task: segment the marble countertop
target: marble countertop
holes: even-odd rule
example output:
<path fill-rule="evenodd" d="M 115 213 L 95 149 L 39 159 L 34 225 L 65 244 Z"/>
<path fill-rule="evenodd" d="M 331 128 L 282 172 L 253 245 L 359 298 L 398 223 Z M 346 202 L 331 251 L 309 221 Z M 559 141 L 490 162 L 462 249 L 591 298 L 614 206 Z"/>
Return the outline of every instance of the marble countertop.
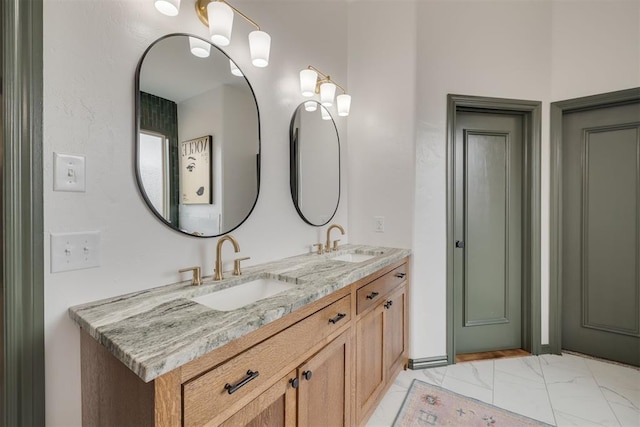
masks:
<path fill-rule="evenodd" d="M 74 321 L 144 381 L 148 382 L 203 355 L 356 281 L 409 255 L 411 251 L 403 249 L 357 245 L 343 245 L 338 251 L 323 255 L 305 254 L 251 267 L 244 267 L 242 276 L 233 276 L 227 271 L 222 281 L 213 281 L 211 277 L 204 277 L 202 286 L 192 286 L 190 280 L 71 307 L 68 314 Z M 231 311 L 218 311 L 195 302 L 190 299 L 260 278 L 280 280 L 296 285 L 284 292 Z M 330 259 L 346 253 L 377 255 L 371 259 L 356 263 Z"/>

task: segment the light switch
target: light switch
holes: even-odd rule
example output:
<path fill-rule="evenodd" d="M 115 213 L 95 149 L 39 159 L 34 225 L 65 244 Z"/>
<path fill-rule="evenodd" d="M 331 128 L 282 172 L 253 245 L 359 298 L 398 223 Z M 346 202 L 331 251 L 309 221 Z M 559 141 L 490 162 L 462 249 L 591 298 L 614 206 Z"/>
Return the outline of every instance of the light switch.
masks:
<path fill-rule="evenodd" d="M 54 153 L 54 191 L 85 192 L 85 157 L 83 156 Z"/>
<path fill-rule="evenodd" d="M 385 224 L 384 225 L 385 220 L 384 216 L 374 216 L 374 231 L 377 232 L 384 232 L 384 228 Z"/>
<path fill-rule="evenodd" d="M 100 232 L 53 234 L 51 234 L 51 273 L 73 270 L 91 268 L 99 266 L 100 245 Z"/>

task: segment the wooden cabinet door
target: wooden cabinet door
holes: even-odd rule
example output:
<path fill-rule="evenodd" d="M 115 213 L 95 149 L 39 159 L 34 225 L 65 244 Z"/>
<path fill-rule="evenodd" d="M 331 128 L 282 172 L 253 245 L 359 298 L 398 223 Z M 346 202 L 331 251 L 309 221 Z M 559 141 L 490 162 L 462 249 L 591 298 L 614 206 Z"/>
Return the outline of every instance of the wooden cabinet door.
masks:
<path fill-rule="evenodd" d="M 296 426 L 296 391 L 291 384 L 291 380 L 296 378 L 296 372 L 293 371 L 268 389 L 221 424 L 220 425 L 224 427 L 234 427 L 239 426 L 260 427 L 264 426 L 277 427 L 292 427 Z"/>
<path fill-rule="evenodd" d="M 384 361 L 386 372 L 386 379 L 390 380 L 394 370 L 401 364 L 405 363 L 404 359 L 406 350 L 407 337 L 406 334 L 407 330 L 406 325 L 407 320 L 406 315 L 406 287 L 403 286 L 388 297 L 383 305 L 384 309 Z"/>
<path fill-rule="evenodd" d="M 356 364 L 356 415 L 359 422 L 368 411 L 372 404 L 376 402 L 376 397 L 384 386 L 385 377 L 384 354 L 384 308 L 382 302 L 371 311 L 366 314 L 357 322 Z"/>
<path fill-rule="evenodd" d="M 350 346 L 350 340 L 349 331 L 345 331 L 338 337 L 298 368 L 299 387 L 298 392 L 298 420 L 300 426 L 336 427 L 349 425 L 350 409 Z"/>

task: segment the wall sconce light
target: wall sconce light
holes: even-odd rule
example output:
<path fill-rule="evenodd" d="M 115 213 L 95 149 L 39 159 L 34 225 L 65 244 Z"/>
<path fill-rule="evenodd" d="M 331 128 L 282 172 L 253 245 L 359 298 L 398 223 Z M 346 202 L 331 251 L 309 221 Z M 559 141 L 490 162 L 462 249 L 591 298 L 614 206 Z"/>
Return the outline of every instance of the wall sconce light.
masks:
<path fill-rule="evenodd" d="M 188 38 L 189 40 L 190 50 L 193 55 L 200 58 L 207 58 L 210 54 L 211 44 L 201 39 L 194 37 L 189 36 Z"/>
<path fill-rule="evenodd" d="M 267 33 L 261 30 L 258 24 L 236 8 L 232 6 L 224 0 L 197 0 L 195 6 L 197 15 L 203 24 L 209 28 L 212 43 L 221 46 L 229 46 L 233 25 L 234 11 L 257 29 L 249 33 L 249 45 L 252 62 L 255 67 L 266 67 L 269 61 L 271 38 Z"/>
<path fill-rule="evenodd" d="M 177 16 L 179 12 L 180 0 L 155 0 L 154 4 L 157 10 L 165 15 L 170 16 Z"/>
<path fill-rule="evenodd" d="M 243 77 L 243 73 L 242 72 L 232 60 L 230 58 L 229 63 L 230 61 L 230 66 L 231 74 L 235 76 L 242 77 Z"/>
<path fill-rule="evenodd" d="M 311 97 L 315 94 L 320 94 L 320 103 L 326 107 L 332 107 L 337 86 L 344 92 L 336 98 L 338 113 L 339 116 L 349 116 L 351 101 L 351 96 L 347 94 L 345 89 L 330 78 L 330 76 L 323 73 L 313 66 L 309 65 L 307 68 L 300 71 L 300 87 L 302 95 L 306 97 Z"/>
<path fill-rule="evenodd" d="M 232 6 L 224 0 L 196 0 L 195 7 L 197 15 L 202 23 L 209 28 L 211 42 L 219 46 L 229 46 L 233 24 L 234 12 L 236 13 L 257 29 L 249 33 L 249 44 L 252 64 L 257 67 L 266 67 L 269 61 L 271 38 L 267 33 L 261 30 L 258 24 L 236 8 Z M 154 0 L 154 5 L 158 11 L 168 16 L 174 16 L 178 15 L 180 6 L 180 0 Z M 192 46 L 192 53 L 197 56 L 201 51 L 196 52 Z"/>

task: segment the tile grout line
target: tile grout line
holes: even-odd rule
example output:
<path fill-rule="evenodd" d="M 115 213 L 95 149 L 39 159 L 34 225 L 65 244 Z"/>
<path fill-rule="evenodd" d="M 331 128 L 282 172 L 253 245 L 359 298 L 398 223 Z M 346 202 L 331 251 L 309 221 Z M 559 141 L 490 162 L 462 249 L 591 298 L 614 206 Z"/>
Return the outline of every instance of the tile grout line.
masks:
<path fill-rule="evenodd" d="M 554 407 L 553 402 L 551 396 L 549 392 L 547 381 L 544 370 L 542 364 L 542 355 L 538 355 L 540 356 L 537 356 L 538 360 L 538 362 L 540 365 L 540 371 L 542 375 L 544 384 L 545 385 L 545 389 L 547 393 L 549 404 L 551 408 L 555 426 L 558 426 L 558 422 L 556 416 L 556 410 Z"/>
<path fill-rule="evenodd" d="M 607 398 L 604 394 L 602 390 L 603 387 L 601 386 L 593 372 L 589 364 L 585 360 L 585 364 L 587 368 L 598 388 L 603 398 L 607 404 L 619 425 L 621 426 L 623 425 L 619 418 L 617 414 L 611 405 L 611 404 Z"/>
<path fill-rule="evenodd" d="M 492 404 L 495 405 L 495 381 L 496 367 L 495 362 L 496 364 L 496 359 L 493 360 L 492 373 L 492 381 L 493 379 L 492 386 Z"/>

